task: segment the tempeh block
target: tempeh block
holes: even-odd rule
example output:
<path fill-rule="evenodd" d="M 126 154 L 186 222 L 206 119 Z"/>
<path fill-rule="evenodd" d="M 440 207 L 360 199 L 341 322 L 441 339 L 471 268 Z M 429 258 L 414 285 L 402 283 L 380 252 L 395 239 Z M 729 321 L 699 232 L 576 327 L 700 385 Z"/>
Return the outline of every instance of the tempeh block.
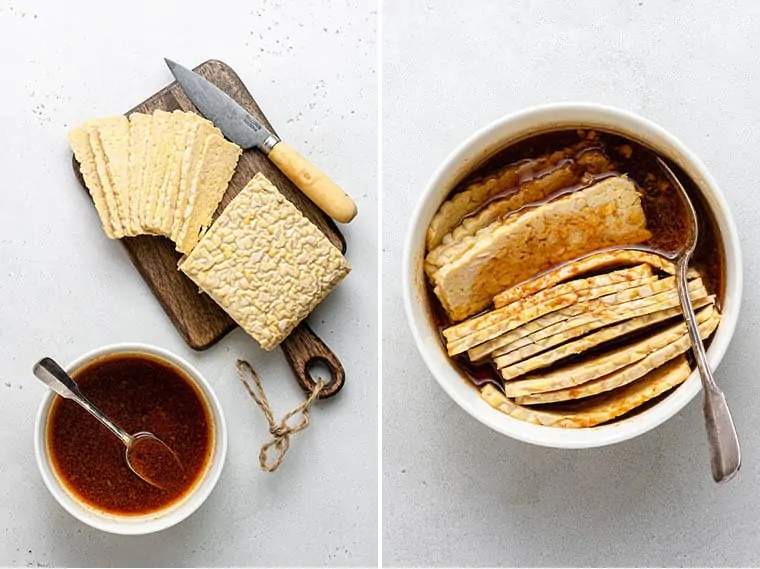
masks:
<path fill-rule="evenodd" d="M 342 254 L 293 204 L 288 201 L 266 177 L 259 172 L 230 203 L 195 247 L 180 263 L 180 269 L 215 300 L 228 314 L 266 350 L 273 350 L 302 319 L 306 317 L 351 269 Z"/>

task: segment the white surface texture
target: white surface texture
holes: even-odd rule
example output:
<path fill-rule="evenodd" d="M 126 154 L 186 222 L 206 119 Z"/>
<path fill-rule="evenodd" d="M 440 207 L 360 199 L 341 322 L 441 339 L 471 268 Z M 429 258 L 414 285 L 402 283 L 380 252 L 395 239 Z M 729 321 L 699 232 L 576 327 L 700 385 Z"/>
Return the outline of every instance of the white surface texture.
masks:
<path fill-rule="evenodd" d="M 0 0 L 0 59 L 4 75 L 0 114 L 2 190 L 0 206 L 0 356 L 0 566 L 118 566 L 373 565 L 377 557 L 377 216 L 376 207 L 377 99 L 376 50 L 377 16 L 374 4 L 357 0 L 281 2 L 131 2 L 127 3 Z M 83 120 L 127 110 L 171 81 L 163 56 L 191 66 L 213 57 L 225 61 L 239 73 L 281 136 L 336 179 L 358 202 L 359 216 L 344 229 L 353 271 L 308 320 L 315 330 L 340 357 L 347 371 L 346 388 L 336 399 L 314 405 L 309 429 L 295 436 L 283 466 L 274 474 L 262 472 L 258 464 L 259 446 L 270 437 L 265 420 L 236 377 L 235 359 L 248 358 L 260 374 L 277 417 L 297 405 L 303 396 L 280 351 L 265 354 L 239 329 L 207 352 L 197 353 L 187 348 L 117 242 L 105 239 L 92 204 L 73 176 L 65 131 Z M 136 341 L 155 344 L 188 359 L 206 375 L 224 407 L 230 432 L 227 464 L 217 487 L 203 507 L 182 524 L 156 535 L 136 538 L 114 536 L 93 530 L 72 518 L 49 495 L 34 464 L 33 420 L 45 388 L 31 376 L 31 364 L 46 354 L 67 363 L 88 350 L 107 343 Z"/>
<path fill-rule="evenodd" d="M 756 490 L 760 430 L 755 379 L 760 369 L 758 321 L 760 269 L 752 259 L 758 252 L 758 201 L 755 186 L 760 170 L 754 154 L 760 143 L 760 116 L 758 112 L 760 6 L 752 2 L 605 2 L 527 2 L 386 0 L 383 5 L 383 493 L 383 561 L 386 566 L 751 566 L 760 563 L 759 495 Z M 723 189 L 737 222 L 745 260 L 744 304 L 735 337 L 715 377 L 728 396 L 743 446 L 744 466 L 735 480 L 719 488 L 711 480 L 700 397 L 665 425 L 637 439 L 611 447 L 581 451 L 559 450 L 531 446 L 495 433 L 466 414 L 437 385 L 418 355 L 403 312 L 400 274 L 403 243 L 410 214 L 429 178 L 446 156 L 476 129 L 506 114 L 539 103 L 565 100 L 604 103 L 637 112 L 671 131 L 704 161 Z"/>

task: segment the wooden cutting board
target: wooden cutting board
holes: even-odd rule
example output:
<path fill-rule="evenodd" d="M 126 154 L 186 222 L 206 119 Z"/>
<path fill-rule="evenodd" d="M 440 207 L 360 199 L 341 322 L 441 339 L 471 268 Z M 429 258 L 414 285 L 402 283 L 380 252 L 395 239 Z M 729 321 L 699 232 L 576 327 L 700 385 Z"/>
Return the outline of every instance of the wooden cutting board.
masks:
<path fill-rule="evenodd" d="M 197 350 L 203 350 L 211 346 L 237 326 L 234 322 L 207 294 L 200 294 L 196 285 L 176 268 L 181 254 L 175 251 L 173 243 L 166 238 L 151 236 L 139 236 L 121 239 L 133 263 L 154 294 L 176 328 L 190 347 Z M 274 183 L 287 198 L 328 237 L 330 241 L 345 254 L 346 242 L 333 221 L 323 213 L 306 197 L 261 153 L 255 150 L 247 150 L 241 156 L 234 175 L 214 217 L 220 213 L 257 172 L 261 172 Z M 303 368 L 308 377 L 307 367 L 316 359 L 326 364 L 333 371 L 333 384 L 337 373 L 343 374 L 342 365 L 326 346 L 303 321 L 281 345 L 294 370 Z M 273 133 L 274 129 L 239 77 L 228 65 L 216 60 L 208 60 L 194 70 L 226 92 Z M 178 110 L 198 112 L 177 83 L 173 82 L 129 111 L 149 113 L 156 109 L 169 111 Z M 78 163 L 74 160 L 74 171 L 85 189 Z M 296 372 L 299 381 L 306 388 L 302 380 Z"/>

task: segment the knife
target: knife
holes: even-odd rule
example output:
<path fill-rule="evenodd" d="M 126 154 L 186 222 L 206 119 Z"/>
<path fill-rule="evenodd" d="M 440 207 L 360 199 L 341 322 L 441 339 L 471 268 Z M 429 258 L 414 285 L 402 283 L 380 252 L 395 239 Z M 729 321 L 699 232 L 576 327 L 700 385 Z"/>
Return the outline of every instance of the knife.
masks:
<path fill-rule="evenodd" d="M 308 197 L 326 214 L 340 223 L 348 223 L 356 216 L 357 208 L 352 199 L 324 173 L 270 131 L 227 94 L 200 75 L 175 62 L 165 58 L 168 67 L 190 100 L 206 118 L 219 128 L 226 137 L 244 149 L 256 148 L 261 151 Z"/>

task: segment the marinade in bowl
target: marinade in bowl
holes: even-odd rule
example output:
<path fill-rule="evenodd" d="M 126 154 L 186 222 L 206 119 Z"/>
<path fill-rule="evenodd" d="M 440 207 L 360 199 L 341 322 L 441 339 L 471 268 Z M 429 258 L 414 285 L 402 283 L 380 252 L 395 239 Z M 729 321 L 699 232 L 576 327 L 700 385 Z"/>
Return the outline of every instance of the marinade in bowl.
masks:
<path fill-rule="evenodd" d="M 474 169 L 448 196 L 428 226 L 425 263 L 430 309 L 441 331 L 441 339 L 460 372 L 492 406 L 515 417 L 535 423 L 560 427 L 586 427 L 617 420 L 657 402 L 688 377 L 692 367 L 669 262 L 650 252 L 674 249 L 683 239 L 686 219 L 673 189 L 655 161 L 656 153 L 639 143 L 609 131 L 568 129 L 546 132 L 514 142 Z M 700 238 L 690 271 L 692 294 L 707 343 L 718 324 L 724 293 L 724 257 L 716 225 L 692 180 L 673 165 L 696 207 L 700 225 Z M 641 252 L 630 258 L 619 251 L 632 246 Z"/>

